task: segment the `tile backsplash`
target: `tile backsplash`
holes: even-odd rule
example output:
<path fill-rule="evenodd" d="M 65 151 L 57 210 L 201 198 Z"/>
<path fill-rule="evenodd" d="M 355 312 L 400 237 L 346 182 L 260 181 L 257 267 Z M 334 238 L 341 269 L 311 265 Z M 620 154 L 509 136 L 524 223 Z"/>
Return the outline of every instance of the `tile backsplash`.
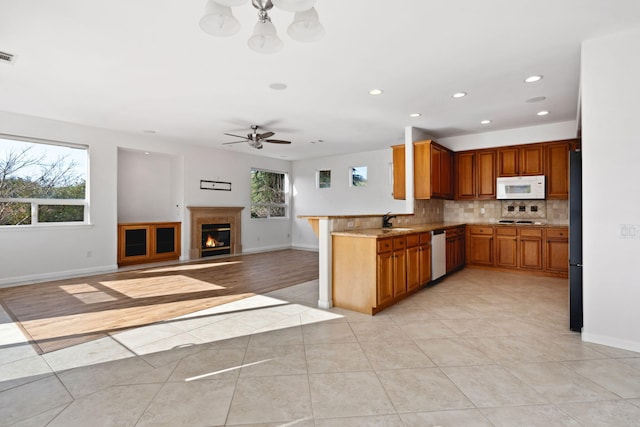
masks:
<path fill-rule="evenodd" d="M 471 201 L 444 201 L 444 220 L 448 221 L 472 223 L 477 222 L 496 222 L 501 219 L 534 220 L 555 224 L 568 224 L 568 200 L 530 200 L 526 201 L 506 200 L 473 200 Z"/>

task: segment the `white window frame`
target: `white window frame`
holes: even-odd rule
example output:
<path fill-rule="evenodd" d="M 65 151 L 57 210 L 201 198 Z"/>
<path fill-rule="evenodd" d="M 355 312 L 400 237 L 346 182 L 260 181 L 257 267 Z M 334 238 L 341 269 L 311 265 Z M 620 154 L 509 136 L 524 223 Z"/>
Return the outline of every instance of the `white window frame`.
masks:
<path fill-rule="evenodd" d="M 4 139 L 51 146 L 60 146 L 84 150 L 87 155 L 85 185 L 85 199 L 23 198 L 0 198 L 0 202 L 13 203 L 24 203 L 31 204 L 31 224 L 9 225 L 0 225 L 0 230 L 16 228 L 51 227 L 68 226 L 85 226 L 90 224 L 89 195 L 89 146 L 35 138 L 24 137 L 0 133 L 0 138 Z M 66 206 L 71 205 L 84 206 L 83 217 L 83 221 L 49 222 L 39 222 L 38 217 L 39 207 L 42 205 Z"/>
<path fill-rule="evenodd" d="M 254 171 L 258 171 L 284 175 L 284 193 L 285 203 L 258 203 L 254 204 L 250 199 L 250 212 L 249 216 L 251 220 L 280 220 L 289 219 L 290 215 L 289 209 L 290 201 L 290 185 L 289 172 L 276 170 L 264 169 L 265 168 L 251 167 L 250 174 Z M 267 217 L 255 218 L 251 215 L 254 206 L 269 207 Z M 284 216 L 271 216 L 271 208 L 275 207 L 279 207 L 284 208 L 285 213 Z M 251 191 L 251 179 L 250 181 L 250 193 Z"/>

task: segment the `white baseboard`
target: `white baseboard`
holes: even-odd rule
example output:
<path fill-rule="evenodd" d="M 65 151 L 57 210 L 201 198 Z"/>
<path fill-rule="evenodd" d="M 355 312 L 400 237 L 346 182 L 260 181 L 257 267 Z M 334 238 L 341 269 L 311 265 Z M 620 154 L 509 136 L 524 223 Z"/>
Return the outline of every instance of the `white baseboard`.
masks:
<path fill-rule="evenodd" d="M 118 271 L 118 265 L 112 265 L 110 266 L 105 266 L 72 270 L 22 276 L 0 279 L 0 288 L 4 288 L 31 284 L 48 281 L 65 279 L 84 276 Z"/>
<path fill-rule="evenodd" d="M 623 340 L 617 338 L 587 333 L 583 330 L 581 337 L 583 341 L 618 348 L 625 350 L 636 352 L 640 352 L 640 343 L 638 342 Z"/>

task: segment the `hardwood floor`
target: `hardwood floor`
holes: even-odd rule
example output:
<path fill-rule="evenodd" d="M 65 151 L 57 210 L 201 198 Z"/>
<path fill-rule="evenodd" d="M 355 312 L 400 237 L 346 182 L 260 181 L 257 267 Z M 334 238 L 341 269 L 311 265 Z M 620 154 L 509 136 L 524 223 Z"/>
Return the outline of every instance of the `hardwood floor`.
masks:
<path fill-rule="evenodd" d="M 318 278 L 318 252 L 295 250 L 282 250 L 255 254 L 200 260 L 195 262 L 148 268 L 48 282 L 44 283 L 0 289 L 0 302 L 21 326 L 41 354 L 102 337 L 113 332 L 153 323 L 254 295 L 313 280 Z"/>

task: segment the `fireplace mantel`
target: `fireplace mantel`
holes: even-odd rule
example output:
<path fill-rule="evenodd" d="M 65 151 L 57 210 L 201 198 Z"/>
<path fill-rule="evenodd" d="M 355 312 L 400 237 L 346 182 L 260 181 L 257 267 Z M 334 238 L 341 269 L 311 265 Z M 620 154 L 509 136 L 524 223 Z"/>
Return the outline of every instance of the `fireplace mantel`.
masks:
<path fill-rule="evenodd" d="M 241 212 L 244 207 L 217 207 L 195 206 L 186 206 L 190 212 L 191 225 L 190 226 L 190 251 L 189 253 L 190 259 L 198 259 L 202 257 L 201 248 L 201 228 L 202 224 L 219 223 L 229 223 L 231 228 L 231 246 L 230 251 L 232 255 L 242 253 L 241 234 Z"/>

